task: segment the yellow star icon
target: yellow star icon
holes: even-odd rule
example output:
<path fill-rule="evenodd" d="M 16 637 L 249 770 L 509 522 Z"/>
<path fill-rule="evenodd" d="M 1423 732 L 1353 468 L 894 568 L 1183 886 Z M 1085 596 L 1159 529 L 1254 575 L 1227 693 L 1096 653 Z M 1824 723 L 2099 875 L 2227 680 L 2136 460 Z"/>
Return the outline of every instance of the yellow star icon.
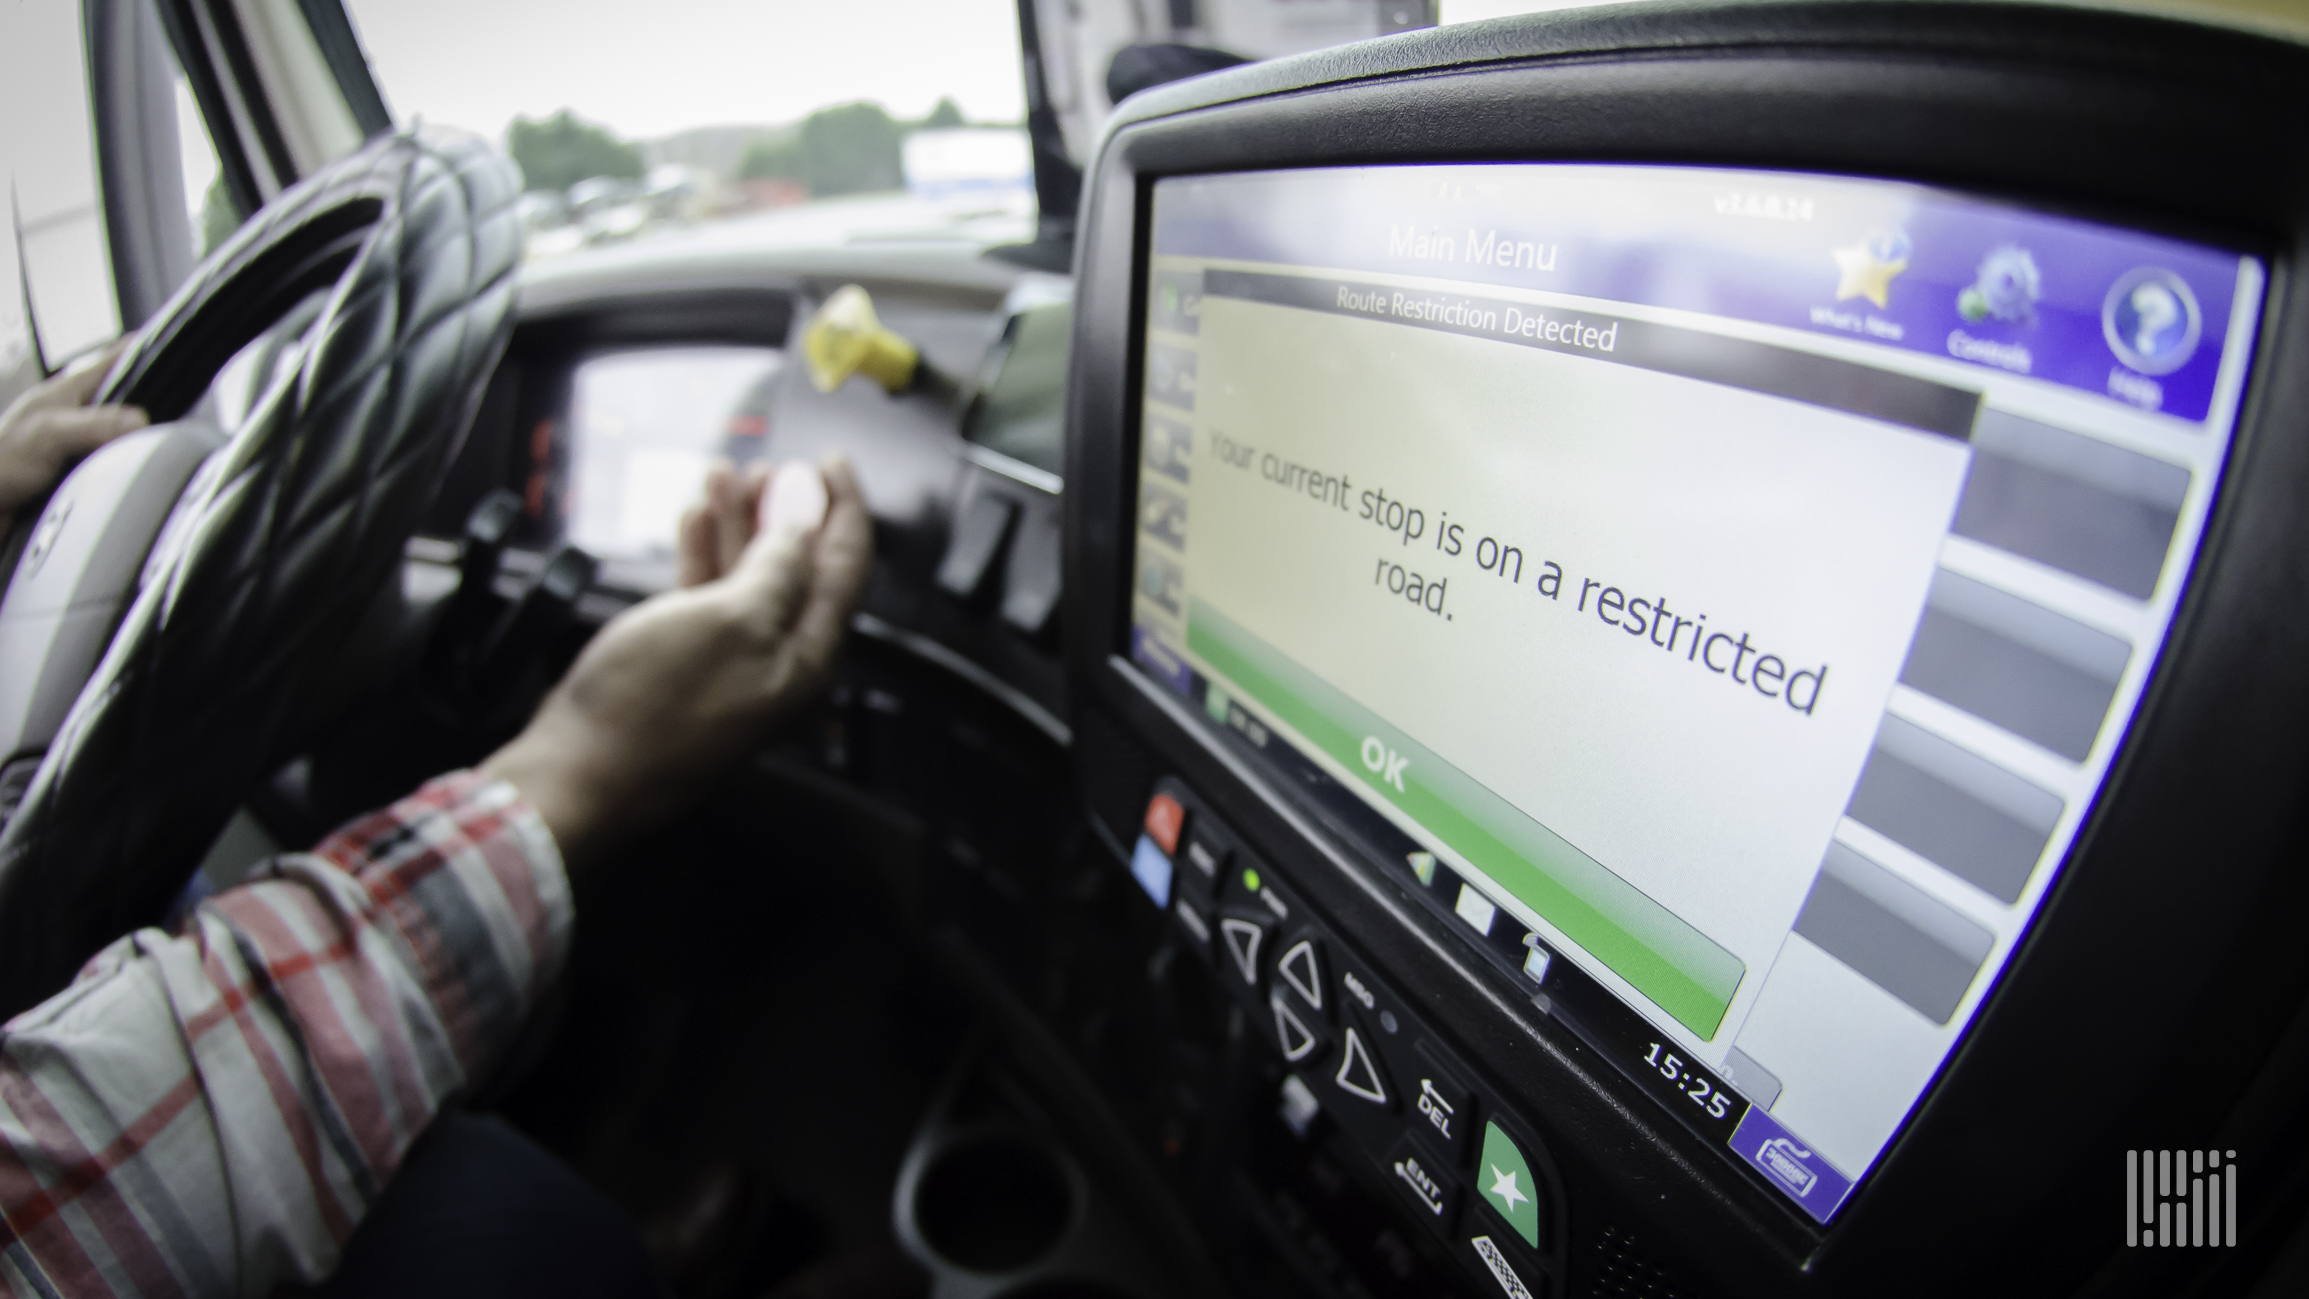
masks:
<path fill-rule="evenodd" d="M 1855 297 L 1865 297 L 1880 309 L 1887 308 L 1889 283 L 1908 266 L 1908 259 L 1903 255 L 1894 260 L 1882 260 L 1871 246 L 1872 240 L 1864 239 L 1851 247 L 1832 249 L 1832 255 L 1841 273 L 1835 300 L 1842 301 Z"/>

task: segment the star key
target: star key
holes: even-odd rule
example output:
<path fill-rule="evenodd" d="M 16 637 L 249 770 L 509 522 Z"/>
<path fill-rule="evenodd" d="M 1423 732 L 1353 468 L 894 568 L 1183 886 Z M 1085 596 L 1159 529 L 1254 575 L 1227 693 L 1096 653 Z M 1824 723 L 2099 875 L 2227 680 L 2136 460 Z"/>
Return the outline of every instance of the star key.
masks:
<path fill-rule="evenodd" d="M 1518 1204 L 1529 1202 L 1529 1197 L 1525 1196 L 1517 1184 L 1520 1173 L 1501 1169 L 1496 1165 L 1491 1165 L 1491 1171 L 1495 1178 L 1489 1193 L 1499 1197 L 1510 1215 Z"/>
<path fill-rule="evenodd" d="M 1482 1187 L 1482 1200 L 1527 1246 L 1540 1248 L 1541 1218 L 1537 1198 L 1541 1188 L 1522 1149 L 1496 1123 L 1486 1122 L 1478 1166 L 1478 1185 Z"/>

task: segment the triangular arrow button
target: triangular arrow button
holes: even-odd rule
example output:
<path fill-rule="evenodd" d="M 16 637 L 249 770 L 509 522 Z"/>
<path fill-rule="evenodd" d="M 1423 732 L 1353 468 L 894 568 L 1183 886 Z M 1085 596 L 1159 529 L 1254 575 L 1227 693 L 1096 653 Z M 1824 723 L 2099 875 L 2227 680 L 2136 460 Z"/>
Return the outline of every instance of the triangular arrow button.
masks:
<path fill-rule="evenodd" d="M 1310 1056 L 1320 1044 L 1319 1040 L 1278 994 L 1270 1000 L 1282 1052 L 1287 1062 L 1296 1064 Z"/>
<path fill-rule="evenodd" d="M 1349 1093 L 1379 1105 L 1388 1105 L 1389 1097 L 1385 1083 L 1372 1056 L 1355 1029 L 1350 1027 L 1346 1030 L 1341 1065 L 1335 1077 L 1338 1086 Z"/>
<path fill-rule="evenodd" d="M 1255 987 L 1259 981 L 1257 960 L 1265 931 L 1264 927 L 1255 922 L 1237 918 L 1222 918 L 1221 925 L 1223 940 L 1245 983 Z"/>
<path fill-rule="evenodd" d="M 1323 996 L 1317 956 L 1311 939 L 1303 939 L 1282 954 L 1278 962 L 1278 973 L 1306 1002 L 1311 1008 L 1320 1011 L 1323 1007 Z"/>

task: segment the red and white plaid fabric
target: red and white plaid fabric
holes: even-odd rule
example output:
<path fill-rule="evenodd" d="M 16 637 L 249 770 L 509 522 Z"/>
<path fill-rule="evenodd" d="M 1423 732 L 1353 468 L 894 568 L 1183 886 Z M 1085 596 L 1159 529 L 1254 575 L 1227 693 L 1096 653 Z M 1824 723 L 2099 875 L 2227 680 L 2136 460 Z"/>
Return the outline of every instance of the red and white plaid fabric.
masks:
<path fill-rule="evenodd" d="M 310 852 L 275 858 L 243 885 L 209 899 L 173 934 L 150 928 L 122 938 L 92 959 L 69 988 L 0 1028 L 0 1284 L 18 1296 L 268 1295 L 278 1283 L 318 1281 L 332 1270 L 346 1241 L 443 1101 L 485 1073 L 553 979 L 566 953 L 573 915 L 566 877 L 549 831 L 510 785 L 465 772 L 441 777 L 398 804 L 347 825 Z"/>

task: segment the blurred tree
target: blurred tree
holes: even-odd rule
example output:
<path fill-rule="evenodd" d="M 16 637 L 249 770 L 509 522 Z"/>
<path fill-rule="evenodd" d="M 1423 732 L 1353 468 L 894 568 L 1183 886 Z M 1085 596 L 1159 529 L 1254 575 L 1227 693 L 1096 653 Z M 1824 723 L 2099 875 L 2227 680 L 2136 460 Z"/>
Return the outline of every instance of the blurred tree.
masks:
<path fill-rule="evenodd" d="M 943 97 L 921 121 L 894 121 L 878 103 L 862 102 L 830 107 L 814 112 L 796 128 L 784 128 L 753 141 L 742 156 L 736 173 L 739 180 L 791 180 L 803 182 L 812 194 L 819 196 L 898 188 L 903 181 L 899 142 L 911 130 L 951 128 L 969 124 L 961 109 L 950 97 Z"/>
<path fill-rule="evenodd" d="M 798 137 L 805 177 L 814 196 L 867 192 L 900 188 L 903 178 L 900 156 L 901 128 L 878 103 L 860 102 L 817 110 L 804 120 Z"/>
<path fill-rule="evenodd" d="M 949 97 L 942 97 L 929 114 L 920 124 L 920 129 L 943 129 L 967 125 L 967 120 L 957 104 Z"/>
<path fill-rule="evenodd" d="M 796 134 L 781 134 L 758 139 L 748 147 L 740 162 L 737 175 L 739 180 L 780 179 L 804 181 L 808 179 L 807 163 L 800 140 Z"/>
<path fill-rule="evenodd" d="M 508 129 L 507 148 L 523 173 L 530 190 L 563 190 L 580 181 L 597 176 L 636 179 L 644 175 L 643 159 L 638 149 L 622 141 L 606 129 L 578 118 L 567 108 L 540 122 L 517 116 Z"/>

